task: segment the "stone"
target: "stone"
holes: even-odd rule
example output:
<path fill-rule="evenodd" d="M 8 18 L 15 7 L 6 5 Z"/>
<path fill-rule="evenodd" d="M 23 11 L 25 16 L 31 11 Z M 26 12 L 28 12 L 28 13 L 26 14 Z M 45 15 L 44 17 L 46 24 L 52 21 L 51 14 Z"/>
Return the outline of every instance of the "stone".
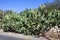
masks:
<path fill-rule="evenodd" d="M 5 31 L 2 29 L 0 29 L 0 33 L 3 32 Z"/>
<path fill-rule="evenodd" d="M 49 31 L 44 34 L 45 36 L 51 39 L 59 39 L 60 37 L 60 35 L 58 26 L 54 26 L 56 27 L 52 27 Z"/>

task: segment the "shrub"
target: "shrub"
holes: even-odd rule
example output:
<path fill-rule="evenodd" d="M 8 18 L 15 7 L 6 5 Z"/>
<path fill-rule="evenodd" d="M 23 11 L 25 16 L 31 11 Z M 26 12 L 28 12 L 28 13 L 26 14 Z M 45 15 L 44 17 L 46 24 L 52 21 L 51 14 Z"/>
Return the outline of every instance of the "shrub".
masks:
<path fill-rule="evenodd" d="M 53 27 L 57 25 L 58 27 L 60 24 L 60 10 L 56 9 L 48 9 L 50 10 L 47 9 L 43 10 L 43 8 L 42 10 L 40 6 L 39 8 L 35 9 L 27 9 L 23 11 L 19 14 L 16 13 L 12 11 L 5 12 L 4 17 L 2 23 L 0 23 L 3 29 L 6 31 L 16 32 L 21 33 L 27 35 L 38 35 L 43 32 L 49 27 Z"/>

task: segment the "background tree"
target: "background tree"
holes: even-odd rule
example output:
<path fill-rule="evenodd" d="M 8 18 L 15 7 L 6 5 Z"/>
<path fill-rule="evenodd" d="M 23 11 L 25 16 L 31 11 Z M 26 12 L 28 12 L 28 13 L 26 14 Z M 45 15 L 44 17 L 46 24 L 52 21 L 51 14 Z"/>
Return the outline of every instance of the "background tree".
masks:
<path fill-rule="evenodd" d="M 55 9 L 60 9 L 60 0 L 54 0 L 53 2 L 49 3 L 45 3 L 47 9 L 52 9 L 50 8 Z"/>

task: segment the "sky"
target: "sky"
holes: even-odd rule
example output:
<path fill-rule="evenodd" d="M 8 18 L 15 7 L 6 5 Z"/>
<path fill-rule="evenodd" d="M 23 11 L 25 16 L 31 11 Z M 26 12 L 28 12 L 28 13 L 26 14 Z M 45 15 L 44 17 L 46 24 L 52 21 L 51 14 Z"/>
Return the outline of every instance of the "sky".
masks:
<path fill-rule="evenodd" d="M 43 4 L 47 2 L 52 2 L 54 0 L 0 0 L 0 9 L 4 11 L 7 10 L 13 10 L 19 12 L 26 9 L 27 8 L 28 9 L 32 8 L 36 8 L 42 4 Z"/>

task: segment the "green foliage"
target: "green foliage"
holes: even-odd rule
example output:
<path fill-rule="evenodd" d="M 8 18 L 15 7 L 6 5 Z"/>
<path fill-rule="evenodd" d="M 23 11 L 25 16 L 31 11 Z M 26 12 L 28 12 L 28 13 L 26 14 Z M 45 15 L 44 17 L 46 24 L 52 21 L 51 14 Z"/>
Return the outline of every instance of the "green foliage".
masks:
<path fill-rule="evenodd" d="M 0 27 L 4 29 L 6 31 L 16 32 L 21 33 L 27 35 L 38 35 L 42 32 L 44 32 L 47 28 L 52 26 L 53 27 L 57 25 L 58 27 L 60 24 L 60 10 L 56 9 L 58 10 L 54 9 L 53 10 L 51 9 L 47 10 L 49 9 L 42 10 L 46 7 L 44 6 L 42 6 L 36 9 L 27 9 L 23 11 L 19 14 L 12 11 L 5 11 L 3 16 L 3 20 L 4 21 L 0 22 Z M 2 12 L 2 14 L 3 14 L 3 13 Z"/>

